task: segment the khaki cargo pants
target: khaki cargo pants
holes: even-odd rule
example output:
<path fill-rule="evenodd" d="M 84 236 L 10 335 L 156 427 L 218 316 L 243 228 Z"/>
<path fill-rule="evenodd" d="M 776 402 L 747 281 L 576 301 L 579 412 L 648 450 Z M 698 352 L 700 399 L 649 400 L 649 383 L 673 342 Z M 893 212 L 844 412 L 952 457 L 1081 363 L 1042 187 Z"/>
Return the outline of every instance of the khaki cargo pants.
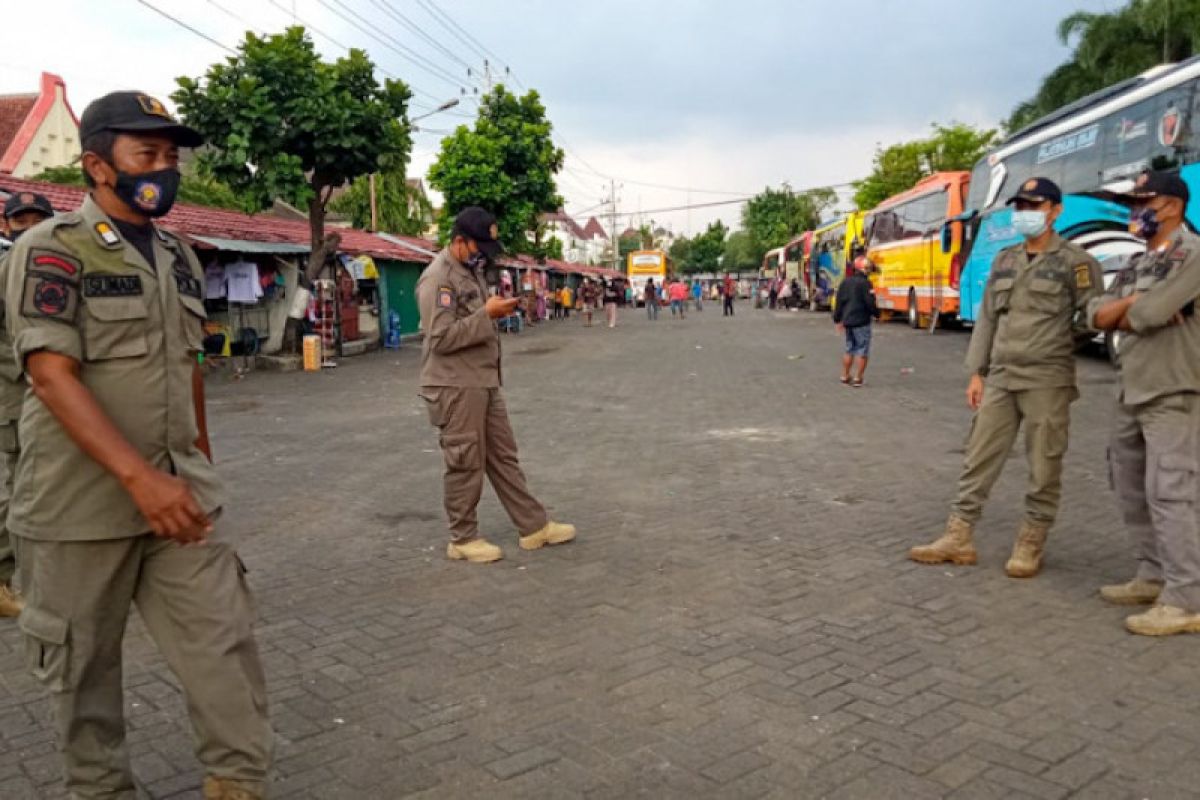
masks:
<path fill-rule="evenodd" d="M 0 584 L 12 584 L 16 570 L 15 544 L 8 530 L 7 523 L 8 511 L 20 448 L 18 442 L 17 425 L 15 421 L 0 422 L 0 461 L 5 472 L 0 497 Z"/>
<path fill-rule="evenodd" d="M 263 794 L 272 746 L 264 676 L 252 631 L 254 609 L 241 562 L 231 546 L 214 542 L 185 546 L 150 535 L 105 541 L 55 542 L 18 538 L 27 606 L 17 622 L 25 638 L 29 669 L 49 690 L 65 766 L 67 790 L 75 798 L 135 798 L 134 784 L 126 745 L 122 680 L 122 645 L 131 603 L 135 603 L 149 632 L 181 684 L 195 734 L 197 755 L 209 775 L 233 780 Z"/>
<path fill-rule="evenodd" d="M 1200 396 L 1193 394 L 1175 394 L 1133 407 L 1117 402 L 1115 426 L 1109 450 L 1110 476 L 1138 561 L 1137 578 L 1165 583 L 1158 602 L 1200 613 L 1200 536 L 1196 515 L 1197 472 L 1200 453 Z"/>
<path fill-rule="evenodd" d="M 952 514 L 973 525 L 981 518 L 984 505 L 1008 458 L 1022 423 L 1025 428 L 1025 447 L 1029 470 L 1029 484 L 1025 499 L 1025 518 L 1034 524 L 1051 525 L 1056 518 L 1061 494 L 1062 461 L 1068 446 L 1070 404 L 1079 396 L 1075 387 L 1063 387 L 1012 391 L 986 384 L 982 403 L 973 420 L 967 443 L 963 469 L 959 479 L 957 497 L 951 509 Z"/>
<path fill-rule="evenodd" d="M 423 387 L 420 395 L 425 401 L 431 422 L 440 431 L 439 442 L 445 461 L 444 486 L 444 504 L 452 537 L 455 542 L 465 542 L 478 537 L 477 507 L 481 498 L 485 474 L 490 481 L 501 503 L 522 536 L 533 533 L 545 527 L 548 518 L 545 508 L 530 492 L 519 463 L 518 449 L 501 390 L 497 388 Z"/>

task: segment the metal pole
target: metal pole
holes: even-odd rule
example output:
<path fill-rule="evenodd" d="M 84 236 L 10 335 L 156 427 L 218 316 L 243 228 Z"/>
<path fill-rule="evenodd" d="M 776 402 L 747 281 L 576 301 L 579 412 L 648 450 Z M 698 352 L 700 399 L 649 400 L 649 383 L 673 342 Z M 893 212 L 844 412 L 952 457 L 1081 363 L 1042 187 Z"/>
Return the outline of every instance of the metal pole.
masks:
<path fill-rule="evenodd" d="M 374 232 L 378 230 L 377 210 L 376 189 L 376 176 L 374 172 L 369 175 L 369 195 L 370 209 L 371 231 Z"/>

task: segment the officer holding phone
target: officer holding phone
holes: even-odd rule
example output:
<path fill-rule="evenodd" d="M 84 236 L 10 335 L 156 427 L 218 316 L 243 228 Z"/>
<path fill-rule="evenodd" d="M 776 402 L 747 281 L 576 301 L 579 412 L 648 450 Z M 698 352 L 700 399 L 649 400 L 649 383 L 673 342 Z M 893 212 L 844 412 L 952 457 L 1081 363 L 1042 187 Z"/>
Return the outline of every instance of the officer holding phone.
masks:
<path fill-rule="evenodd" d="M 575 527 L 550 521 L 544 506 L 528 491 L 502 392 L 500 340 L 495 321 L 513 314 L 519 298 L 489 297 L 484 276 L 502 251 L 495 216 L 480 207 L 467 207 L 457 214 L 449 243 L 424 272 L 417 286 L 423 341 L 420 396 L 425 400 L 432 424 L 439 430 L 439 442 L 445 458 L 444 502 L 452 538 L 446 553 L 449 559 L 483 563 L 502 559 L 503 550 L 479 536 L 477 512 L 485 474 L 520 534 L 520 547 L 529 550 L 567 542 L 575 538 Z"/>

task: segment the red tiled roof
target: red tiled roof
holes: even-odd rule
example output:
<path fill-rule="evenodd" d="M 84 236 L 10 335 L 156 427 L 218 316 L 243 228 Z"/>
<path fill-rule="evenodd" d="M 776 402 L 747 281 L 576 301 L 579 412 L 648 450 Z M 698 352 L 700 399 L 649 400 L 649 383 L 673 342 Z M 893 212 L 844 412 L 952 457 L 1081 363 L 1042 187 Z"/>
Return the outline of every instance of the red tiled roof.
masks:
<path fill-rule="evenodd" d="M 311 243 L 307 222 L 286 220 L 264 214 L 248 215 L 240 212 L 182 203 L 177 203 L 161 223 L 165 229 L 186 237 L 205 236 L 256 242 L 293 244 L 307 247 Z M 342 238 L 341 250 L 353 255 L 366 254 L 376 258 L 428 263 L 431 257 L 419 251 L 360 230 L 337 228 Z M 58 212 L 74 210 L 82 204 L 86 191 L 82 188 L 24 180 L 0 174 L 0 191 L 10 194 L 19 191 L 32 191 L 45 195 Z M 395 237 L 423 249 L 436 251 L 436 245 L 428 241 L 409 237 Z M 211 247 L 205 243 L 192 241 L 201 249 Z"/>
<path fill-rule="evenodd" d="M 24 124 L 37 102 L 38 97 L 35 93 L 34 94 L 16 95 L 0 96 L 0 156 L 3 156 L 13 142 L 18 132 Z"/>
<path fill-rule="evenodd" d="M 548 222 L 559 223 L 576 238 L 583 239 L 589 238 L 577 222 L 563 211 L 559 210 L 558 212 L 543 214 L 540 219 L 544 222 Z"/>
<path fill-rule="evenodd" d="M 587 223 L 583 230 L 584 238 L 590 239 L 598 236 L 603 239 L 607 240 L 608 236 L 600 222 L 594 217 L 590 217 Z"/>

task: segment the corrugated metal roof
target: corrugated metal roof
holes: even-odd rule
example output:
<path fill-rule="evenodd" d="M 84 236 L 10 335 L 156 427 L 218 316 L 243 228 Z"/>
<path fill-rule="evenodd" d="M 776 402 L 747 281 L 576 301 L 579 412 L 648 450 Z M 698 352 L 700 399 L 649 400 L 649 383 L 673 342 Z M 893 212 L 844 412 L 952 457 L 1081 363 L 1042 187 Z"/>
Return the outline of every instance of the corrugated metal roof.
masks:
<path fill-rule="evenodd" d="M 306 254 L 310 252 L 310 247 L 287 243 L 263 242 L 198 235 L 193 234 L 189 238 L 208 244 L 217 249 L 247 253 L 292 254 Z"/>

